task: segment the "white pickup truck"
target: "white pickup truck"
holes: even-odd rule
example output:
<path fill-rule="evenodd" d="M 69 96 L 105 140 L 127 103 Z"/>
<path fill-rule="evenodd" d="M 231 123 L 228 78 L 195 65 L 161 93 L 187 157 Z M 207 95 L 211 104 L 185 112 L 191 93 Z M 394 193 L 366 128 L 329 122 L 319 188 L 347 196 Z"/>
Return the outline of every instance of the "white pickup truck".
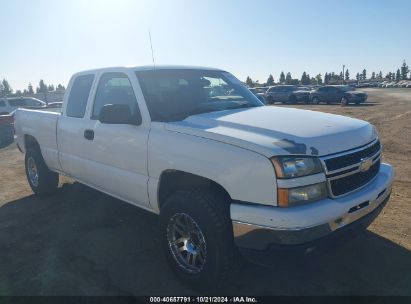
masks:
<path fill-rule="evenodd" d="M 58 188 L 59 173 L 160 216 L 161 240 L 168 262 L 179 277 L 192 288 L 205 288 L 223 283 L 235 268 L 237 253 L 269 253 L 283 248 L 302 249 L 306 252 L 327 241 L 349 232 L 362 230 L 370 224 L 389 199 L 394 173 L 390 165 L 381 162 L 381 144 L 375 127 L 365 121 L 319 112 L 263 105 L 238 79 L 226 71 L 208 68 L 172 66 L 109 68 L 81 72 L 72 77 L 65 96 L 61 113 L 22 109 L 17 111 L 15 121 L 18 148 L 24 153 L 27 177 L 32 190 L 39 195 L 50 194 Z"/>

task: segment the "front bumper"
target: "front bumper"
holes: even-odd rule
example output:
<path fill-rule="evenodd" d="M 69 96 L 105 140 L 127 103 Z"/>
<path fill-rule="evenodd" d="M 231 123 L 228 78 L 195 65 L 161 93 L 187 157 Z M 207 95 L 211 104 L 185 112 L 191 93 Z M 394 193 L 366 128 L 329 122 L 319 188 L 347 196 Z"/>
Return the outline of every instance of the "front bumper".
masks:
<path fill-rule="evenodd" d="M 283 208 L 249 204 L 233 203 L 231 207 L 231 215 L 233 226 L 234 239 L 236 244 L 240 248 L 263 251 L 275 246 L 302 247 L 310 247 L 317 241 L 337 235 L 344 231 L 357 230 L 361 227 L 367 227 L 377 216 L 389 199 L 394 175 L 394 171 L 390 165 L 382 164 L 378 175 L 366 186 L 348 195 L 334 199 L 328 199 L 298 207 Z"/>

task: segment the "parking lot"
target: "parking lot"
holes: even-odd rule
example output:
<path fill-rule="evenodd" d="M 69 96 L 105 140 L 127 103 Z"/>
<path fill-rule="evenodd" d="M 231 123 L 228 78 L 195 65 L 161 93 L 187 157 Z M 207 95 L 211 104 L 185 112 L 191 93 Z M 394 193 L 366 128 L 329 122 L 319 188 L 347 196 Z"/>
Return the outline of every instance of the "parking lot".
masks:
<path fill-rule="evenodd" d="M 42 199 L 34 197 L 27 183 L 24 171 L 23 155 L 12 145 L 0 149 L 0 295 L 127 295 L 192 294 L 173 275 L 168 267 L 160 249 L 157 233 L 157 217 L 66 178 L 61 178 L 61 187 L 56 195 Z M 231 294 L 274 295 L 411 295 L 411 139 L 411 89 L 385 89 L 372 88 L 363 90 L 369 94 L 368 103 L 343 107 L 339 105 L 287 105 L 287 107 L 296 107 L 344 115 L 367 120 L 376 125 L 384 146 L 384 160 L 394 165 L 397 173 L 390 202 L 367 232 L 353 240 L 324 252 L 315 252 L 307 256 L 272 257 L 264 266 L 246 263 L 238 276 L 221 292 Z"/>

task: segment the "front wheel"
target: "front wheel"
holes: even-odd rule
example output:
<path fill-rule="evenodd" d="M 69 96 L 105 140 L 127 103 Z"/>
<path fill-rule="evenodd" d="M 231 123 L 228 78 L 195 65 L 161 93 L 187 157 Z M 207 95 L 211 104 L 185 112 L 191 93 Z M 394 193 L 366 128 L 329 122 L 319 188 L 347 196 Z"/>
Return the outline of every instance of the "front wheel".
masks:
<path fill-rule="evenodd" d="M 41 196 L 48 195 L 54 192 L 58 188 L 59 175 L 49 169 L 45 163 L 43 158 L 39 149 L 30 149 L 26 152 L 25 159 L 25 169 L 27 178 L 30 186 L 33 192 L 37 195 Z"/>
<path fill-rule="evenodd" d="M 200 191 L 178 191 L 171 195 L 166 202 L 160 213 L 160 225 L 161 241 L 168 263 L 177 276 L 190 288 L 203 291 L 223 285 L 229 278 L 238 264 L 236 249 L 234 245 L 231 221 L 229 214 L 229 204 L 223 197 L 217 194 L 198 190 Z"/>
<path fill-rule="evenodd" d="M 346 97 L 342 97 L 341 100 L 341 106 L 345 106 L 348 105 L 348 99 Z"/>

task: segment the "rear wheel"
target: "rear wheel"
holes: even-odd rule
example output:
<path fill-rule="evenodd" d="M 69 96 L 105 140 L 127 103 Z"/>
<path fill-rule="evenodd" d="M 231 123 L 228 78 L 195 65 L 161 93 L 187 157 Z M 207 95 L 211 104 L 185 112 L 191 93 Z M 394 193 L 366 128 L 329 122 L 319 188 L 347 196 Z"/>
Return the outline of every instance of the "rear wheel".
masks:
<path fill-rule="evenodd" d="M 25 169 L 27 178 L 30 186 L 34 193 L 39 196 L 48 195 L 54 192 L 58 188 L 59 175 L 49 169 L 45 163 L 40 151 L 38 148 L 34 148 L 27 151 L 25 157 Z"/>
<path fill-rule="evenodd" d="M 169 265 L 179 278 L 190 288 L 198 290 L 206 290 L 223 285 L 229 278 L 238 264 L 238 256 L 233 240 L 231 221 L 229 215 L 229 204 L 217 193 L 212 193 L 205 191 L 178 191 L 171 195 L 161 210 L 160 217 L 160 224 L 161 242 Z"/>

